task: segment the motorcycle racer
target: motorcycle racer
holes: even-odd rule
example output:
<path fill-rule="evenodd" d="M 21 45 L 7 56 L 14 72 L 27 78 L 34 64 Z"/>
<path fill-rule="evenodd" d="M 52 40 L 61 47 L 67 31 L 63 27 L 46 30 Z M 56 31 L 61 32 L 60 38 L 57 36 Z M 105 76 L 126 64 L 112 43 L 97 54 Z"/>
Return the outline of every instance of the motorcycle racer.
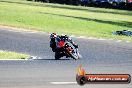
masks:
<path fill-rule="evenodd" d="M 58 56 L 59 53 L 59 57 L 56 58 L 60 58 L 66 55 L 64 53 L 60 53 L 61 49 L 62 48 L 57 47 L 57 42 L 60 40 L 68 41 L 72 44 L 74 44 L 72 45 L 76 48 L 78 48 L 78 45 L 73 42 L 71 38 L 68 37 L 70 36 L 64 35 L 58 35 L 55 33 L 51 33 L 50 36 L 50 47 L 51 47 L 53 52 L 55 52 L 55 57 Z"/>

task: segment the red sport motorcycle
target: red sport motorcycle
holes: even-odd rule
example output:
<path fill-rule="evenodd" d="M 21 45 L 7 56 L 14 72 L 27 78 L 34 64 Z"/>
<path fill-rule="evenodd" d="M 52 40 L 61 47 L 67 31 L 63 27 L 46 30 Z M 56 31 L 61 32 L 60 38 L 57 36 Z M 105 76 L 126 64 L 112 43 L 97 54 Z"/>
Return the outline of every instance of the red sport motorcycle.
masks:
<path fill-rule="evenodd" d="M 77 48 L 75 48 L 75 46 L 70 42 L 66 40 L 59 40 L 61 41 L 57 41 L 57 48 L 59 48 L 59 51 L 57 52 L 55 52 L 55 59 L 57 60 L 64 56 L 66 56 L 66 58 L 70 57 L 76 60 L 81 58 L 81 55 L 79 53 Z"/>

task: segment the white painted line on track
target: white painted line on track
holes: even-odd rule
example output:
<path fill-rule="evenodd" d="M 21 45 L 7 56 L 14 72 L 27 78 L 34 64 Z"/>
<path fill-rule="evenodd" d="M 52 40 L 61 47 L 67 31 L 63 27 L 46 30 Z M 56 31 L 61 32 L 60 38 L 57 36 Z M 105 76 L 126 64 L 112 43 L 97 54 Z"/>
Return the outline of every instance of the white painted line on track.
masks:
<path fill-rule="evenodd" d="M 73 35 L 69 36 L 72 37 L 76 37 Z"/>
<path fill-rule="evenodd" d="M 118 40 L 115 42 L 122 42 L 122 40 Z"/>
<path fill-rule="evenodd" d="M 85 39 L 87 37 L 83 36 L 81 36 L 77 38 L 84 38 Z"/>
<path fill-rule="evenodd" d="M 91 37 L 86 38 L 89 39 L 91 39 L 94 40 L 99 38 Z"/>
<path fill-rule="evenodd" d="M 128 43 L 130 43 L 130 41 L 125 41 Z"/>
<path fill-rule="evenodd" d="M 51 84 L 58 85 L 62 85 L 73 84 L 77 84 L 77 82 L 50 82 Z"/>
<path fill-rule="evenodd" d="M 105 39 L 100 39 L 102 38 L 98 39 L 99 40 L 107 40 Z"/>

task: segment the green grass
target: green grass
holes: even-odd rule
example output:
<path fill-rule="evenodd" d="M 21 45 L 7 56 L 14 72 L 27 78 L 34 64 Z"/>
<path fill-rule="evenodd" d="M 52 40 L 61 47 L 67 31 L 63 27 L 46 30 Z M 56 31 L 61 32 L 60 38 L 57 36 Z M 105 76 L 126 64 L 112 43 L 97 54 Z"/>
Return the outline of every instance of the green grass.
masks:
<path fill-rule="evenodd" d="M 29 58 L 29 55 L 25 54 L 22 54 L 14 52 L 4 51 L 0 51 L 0 60 L 3 59 L 1 60 L 5 59 L 3 60 L 10 59 L 15 59 L 13 60 L 17 59 L 15 60 L 21 59 L 25 59 Z"/>
<path fill-rule="evenodd" d="M 113 31 L 120 30 L 124 30 L 124 29 L 132 31 L 132 13 L 131 11 L 119 10 L 109 9 L 99 8 L 89 7 L 73 6 L 54 4 L 43 3 L 35 2 L 31 2 L 24 0 L 1 0 L 0 3 L 0 24 L 2 25 L 6 25 L 10 26 L 26 28 L 28 29 L 41 31 L 48 32 L 56 32 L 60 34 L 62 33 L 71 35 L 72 34 L 79 36 L 79 35 L 102 38 L 108 38 L 126 40 L 130 40 L 131 42 L 131 37 L 121 36 L 114 36 L 111 34 Z"/>

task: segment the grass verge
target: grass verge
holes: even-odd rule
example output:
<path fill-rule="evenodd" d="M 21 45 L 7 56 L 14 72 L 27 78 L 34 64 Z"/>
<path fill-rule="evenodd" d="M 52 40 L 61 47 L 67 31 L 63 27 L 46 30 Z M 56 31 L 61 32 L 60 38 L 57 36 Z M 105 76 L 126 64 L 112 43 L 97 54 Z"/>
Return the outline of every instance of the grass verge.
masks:
<path fill-rule="evenodd" d="M 11 59 L 16 60 L 25 59 L 25 60 L 30 57 L 30 56 L 26 54 L 22 54 L 14 52 L 4 51 L 0 51 L 0 60 L 7 60 L 7 59 L 11 60 L 9 59 L 13 60 Z"/>
<path fill-rule="evenodd" d="M 131 30 L 132 32 L 132 13 L 131 11 L 119 10 L 110 9 L 100 8 L 89 7 L 73 6 L 66 5 L 52 4 L 35 2 L 31 2 L 24 0 L 1 0 L 0 3 L 0 24 L 2 25 L 6 25 L 11 26 L 24 28 L 28 29 L 33 30 L 48 32 L 54 32 L 72 35 L 72 34 L 80 36 L 81 35 L 83 36 L 103 38 L 110 38 L 120 40 L 127 40 L 132 41 L 131 38 L 132 37 L 122 36 L 113 36 L 112 33 L 113 31 L 120 30 Z"/>

